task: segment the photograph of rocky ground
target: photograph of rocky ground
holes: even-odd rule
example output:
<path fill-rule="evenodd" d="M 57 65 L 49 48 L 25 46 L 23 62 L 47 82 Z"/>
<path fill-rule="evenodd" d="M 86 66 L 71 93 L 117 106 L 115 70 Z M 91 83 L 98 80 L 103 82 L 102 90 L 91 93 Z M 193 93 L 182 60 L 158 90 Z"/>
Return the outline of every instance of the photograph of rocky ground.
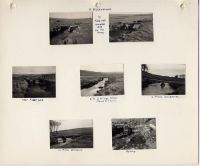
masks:
<path fill-rule="evenodd" d="M 124 95 L 124 79 L 123 64 L 113 64 L 109 65 L 105 64 L 106 65 L 85 65 L 81 66 L 80 74 L 81 90 L 81 96 L 103 96 L 120 95 Z"/>
<path fill-rule="evenodd" d="M 50 25 L 50 44 L 53 45 L 58 45 L 77 44 L 92 44 L 93 42 L 93 23 L 92 12 L 79 12 L 75 13 L 50 13 L 49 23 Z"/>
<path fill-rule="evenodd" d="M 112 144 L 113 150 L 124 150 L 143 149 L 156 149 L 156 119 L 154 118 L 135 118 L 131 119 L 113 119 L 112 122 Z"/>
<path fill-rule="evenodd" d="M 50 135 L 50 149 L 63 149 L 82 148 L 93 148 L 93 121 L 91 120 L 51 120 L 49 121 Z"/>
<path fill-rule="evenodd" d="M 183 64 L 157 64 L 143 64 L 141 65 L 142 79 L 142 95 L 185 95 L 185 86 L 186 70 L 186 66 Z"/>
<path fill-rule="evenodd" d="M 35 66 L 27 67 L 13 67 L 12 70 L 12 94 L 13 98 L 52 98 L 56 97 L 56 67 L 54 66 L 43 66 L 45 67 L 38 66 L 33 67 Z"/>
<path fill-rule="evenodd" d="M 154 40 L 153 31 L 153 14 L 110 14 L 109 17 L 109 41 L 112 42 L 127 42 L 152 41 Z"/>

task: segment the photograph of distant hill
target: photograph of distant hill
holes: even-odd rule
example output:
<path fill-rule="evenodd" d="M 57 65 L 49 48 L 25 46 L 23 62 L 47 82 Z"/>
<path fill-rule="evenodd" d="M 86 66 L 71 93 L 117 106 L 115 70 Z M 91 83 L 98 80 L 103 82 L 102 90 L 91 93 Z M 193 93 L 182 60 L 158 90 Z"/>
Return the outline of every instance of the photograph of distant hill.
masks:
<path fill-rule="evenodd" d="M 62 148 L 62 149 L 81 148 L 93 148 L 93 121 L 91 120 L 51 120 L 49 121 L 50 135 L 50 149 L 57 149 Z"/>
<path fill-rule="evenodd" d="M 78 44 L 92 44 L 93 42 L 93 19 L 92 12 L 77 12 L 67 13 L 58 12 L 54 13 L 50 13 L 49 23 L 50 25 L 50 44 L 53 45 L 59 45 Z"/>
<path fill-rule="evenodd" d="M 141 65 L 142 79 L 142 95 L 185 95 L 185 86 L 186 70 L 186 66 L 183 64 L 158 64 L 143 64 Z"/>
<path fill-rule="evenodd" d="M 81 96 L 103 96 L 120 95 L 124 95 L 124 68 L 123 64 L 112 64 L 110 65 L 106 64 L 104 65 L 82 65 L 81 68 L 80 72 L 81 90 Z"/>
<path fill-rule="evenodd" d="M 17 67 L 13 67 L 12 70 L 12 94 L 13 98 L 55 98 L 56 96 L 56 67 L 54 66 L 19 66 Z"/>
<path fill-rule="evenodd" d="M 143 42 L 148 41 L 152 41 L 154 40 L 153 31 L 153 15 L 152 13 L 148 14 L 149 13 L 139 14 L 134 14 L 128 13 L 130 14 L 122 13 L 116 13 L 114 14 L 110 14 L 109 17 L 109 41 L 112 42 L 138 42 L 142 41 Z"/>
<path fill-rule="evenodd" d="M 132 118 L 128 119 L 113 119 L 112 122 L 112 144 L 113 150 L 123 150 L 142 149 L 156 149 L 156 119 L 154 118 Z"/>

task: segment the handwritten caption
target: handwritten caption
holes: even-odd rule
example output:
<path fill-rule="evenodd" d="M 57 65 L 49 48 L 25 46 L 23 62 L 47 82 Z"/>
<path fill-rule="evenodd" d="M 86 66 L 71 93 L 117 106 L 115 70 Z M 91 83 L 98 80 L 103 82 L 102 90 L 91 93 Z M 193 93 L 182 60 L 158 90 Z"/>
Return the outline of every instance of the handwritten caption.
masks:
<path fill-rule="evenodd" d="M 41 98 L 23 98 L 22 101 L 29 102 L 27 101 L 36 102 L 41 102 L 45 100 Z"/>
<path fill-rule="evenodd" d="M 136 153 L 136 151 L 134 150 L 127 150 L 124 152 L 129 153 Z"/>
<path fill-rule="evenodd" d="M 164 95 L 162 96 L 163 95 L 159 96 L 154 95 L 156 96 L 151 96 L 151 98 L 157 98 L 161 99 L 164 98 L 162 99 L 167 98 L 172 98 L 170 99 L 175 98 L 179 98 L 179 96 L 170 96 L 172 95 L 166 96 Z"/>
<path fill-rule="evenodd" d="M 82 152 L 84 150 L 82 149 L 64 149 L 60 148 L 62 149 L 58 149 L 58 151 L 62 151 L 73 152 Z"/>
<path fill-rule="evenodd" d="M 97 7 L 99 8 L 89 8 L 89 11 L 101 12 L 102 11 L 111 11 L 113 9 L 109 8 L 103 8 Z"/>
<path fill-rule="evenodd" d="M 98 15 L 97 18 L 94 19 L 94 23 L 95 27 L 94 29 L 97 34 L 104 34 L 105 33 L 106 19 L 104 18 L 101 17 L 103 16 Z"/>
<path fill-rule="evenodd" d="M 107 97 L 90 97 L 89 99 L 90 101 L 94 101 L 98 103 L 107 103 L 116 102 L 118 98 L 116 97 L 111 96 Z"/>

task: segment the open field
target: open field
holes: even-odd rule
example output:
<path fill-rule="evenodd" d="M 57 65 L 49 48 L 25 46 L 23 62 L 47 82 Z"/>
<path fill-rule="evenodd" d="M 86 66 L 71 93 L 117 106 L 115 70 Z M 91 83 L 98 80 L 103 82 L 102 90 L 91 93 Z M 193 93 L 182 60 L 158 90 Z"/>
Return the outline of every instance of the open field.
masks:
<path fill-rule="evenodd" d="M 75 44 L 92 44 L 93 42 L 93 23 L 92 18 L 71 19 L 58 18 L 50 18 L 50 44 L 52 45 L 56 45 Z"/>
<path fill-rule="evenodd" d="M 145 94 L 147 88 L 152 87 L 151 85 L 155 85 L 154 88 L 159 89 L 159 91 L 164 91 L 159 94 L 166 95 L 185 95 L 185 78 L 179 78 L 166 76 L 162 76 L 154 74 L 149 73 L 144 71 L 142 71 L 142 91 L 143 95 L 146 95 L 146 92 Z M 158 93 L 154 91 L 156 90 L 151 90 L 153 91 L 148 94 L 152 95 L 156 95 Z M 160 86 L 163 81 L 165 83 L 165 87 L 162 87 Z M 168 84 L 168 89 L 170 89 L 170 91 L 169 92 L 163 90 L 167 89 L 166 88 Z"/>
<path fill-rule="evenodd" d="M 109 19 L 110 23 L 109 28 L 109 41 L 112 42 L 128 42 L 147 41 L 153 41 L 154 37 L 153 36 L 153 14 L 110 14 Z"/>
<path fill-rule="evenodd" d="M 84 96 L 100 96 L 117 95 L 124 95 L 124 80 L 123 73 L 104 73 L 87 71 L 81 70 L 81 78 L 80 76 L 81 82 L 81 95 Z"/>
<path fill-rule="evenodd" d="M 56 91 L 55 74 L 13 74 L 12 82 L 13 90 L 13 98 L 51 98 L 56 97 Z"/>
<path fill-rule="evenodd" d="M 93 148 L 93 128 L 87 127 L 89 128 L 79 128 L 66 130 L 62 130 L 50 133 L 50 148 L 56 148 L 54 149 L 61 148 Z M 62 141 L 62 143 L 60 143 L 59 144 L 58 139 L 61 139 Z"/>
<path fill-rule="evenodd" d="M 112 142 L 113 150 L 121 150 L 140 149 L 156 149 L 156 120 L 153 118 L 139 118 L 135 119 L 113 119 L 112 122 Z"/>

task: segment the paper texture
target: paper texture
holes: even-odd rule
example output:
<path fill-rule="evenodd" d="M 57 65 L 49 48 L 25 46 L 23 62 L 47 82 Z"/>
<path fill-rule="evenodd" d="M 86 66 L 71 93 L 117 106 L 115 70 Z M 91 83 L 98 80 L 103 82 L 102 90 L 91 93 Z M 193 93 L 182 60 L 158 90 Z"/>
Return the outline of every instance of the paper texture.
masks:
<path fill-rule="evenodd" d="M 0 66 L 1 92 L 0 97 L 1 101 L 0 108 L 0 164 L 192 164 L 198 162 L 198 60 L 198 0 L 186 0 L 183 7 L 178 6 L 180 1 L 170 0 L 103 0 L 95 7 L 96 1 L 90 0 L 62 0 L 58 1 L 50 0 L 15 0 L 16 8 L 10 10 L 10 0 L 1 0 L 0 5 Z M 185 95 L 144 95 L 142 91 L 142 73 L 141 64 L 147 64 L 150 74 L 154 69 L 161 73 L 163 68 L 149 67 L 153 65 L 184 65 L 185 73 L 181 73 L 185 78 Z M 16 69 L 16 67 L 26 67 L 32 67 L 55 67 L 55 77 L 48 77 L 55 85 L 55 94 L 51 91 L 43 97 L 34 94 L 26 97 L 23 93 L 21 98 L 17 92 L 17 97 L 13 97 L 13 74 L 38 74 L 34 69 Z M 105 102 L 106 97 L 111 100 L 112 95 L 104 96 L 106 92 L 100 98 L 95 95 L 91 97 L 92 91 L 88 94 L 83 92 L 80 87 L 84 86 L 81 82 L 86 77 L 80 71 L 88 69 L 95 72 L 118 71 L 117 79 L 121 78 L 124 90 L 113 96 L 114 101 Z M 80 124 L 85 127 L 92 127 L 92 133 L 93 144 L 91 148 L 64 148 L 58 149 L 50 147 L 50 120 L 61 121 L 59 129 L 80 128 Z M 113 122 L 123 125 L 124 134 L 120 140 L 131 142 L 132 138 L 126 139 L 130 132 L 124 128 L 125 124 L 134 123 L 144 126 L 148 124 L 148 128 L 156 132 L 156 144 L 142 149 L 133 148 L 117 150 L 113 149 Z M 63 26 L 65 33 L 72 35 L 72 39 L 62 40 L 56 39 L 50 40 L 50 17 L 57 15 L 54 13 L 66 13 L 72 17 L 76 16 L 75 12 L 84 17 L 82 13 L 93 12 L 87 24 L 92 23 L 92 27 L 84 29 L 89 35 L 80 34 L 81 28 L 81 22 L 70 23 L 70 27 Z M 148 14 L 153 21 L 147 24 L 154 27 L 149 37 L 144 35 L 134 40 L 127 31 L 137 31 L 143 24 L 134 22 L 131 26 L 122 22 L 116 30 L 121 29 L 126 35 L 109 38 L 109 28 L 116 28 L 111 26 L 111 16 L 117 14 L 121 15 Z M 41 69 L 46 72 L 40 74 L 52 74 L 51 69 Z M 101 20 L 102 28 L 97 28 L 98 20 Z M 106 79 L 101 84 L 100 89 L 105 87 Z M 109 80 L 112 76 L 107 73 L 105 77 Z M 59 143 L 63 142 L 61 138 L 56 138 Z M 83 36 L 73 40 L 73 36 Z M 130 131 L 136 133 L 136 127 Z M 73 137 L 64 141 L 72 141 Z M 73 120 L 78 120 L 77 123 L 72 123 Z M 39 79 L 47 79 L 45 76 Z M 54 30 L 60 32 L 59 28 Z M 61 14 L 59 16 L 68 17 Z M 31 100 L 34 96 L 36 100 Z M 136 146 L 133 141 L 132 146 Z M 29 84 L 38 84 L 34 82 Z"/>

